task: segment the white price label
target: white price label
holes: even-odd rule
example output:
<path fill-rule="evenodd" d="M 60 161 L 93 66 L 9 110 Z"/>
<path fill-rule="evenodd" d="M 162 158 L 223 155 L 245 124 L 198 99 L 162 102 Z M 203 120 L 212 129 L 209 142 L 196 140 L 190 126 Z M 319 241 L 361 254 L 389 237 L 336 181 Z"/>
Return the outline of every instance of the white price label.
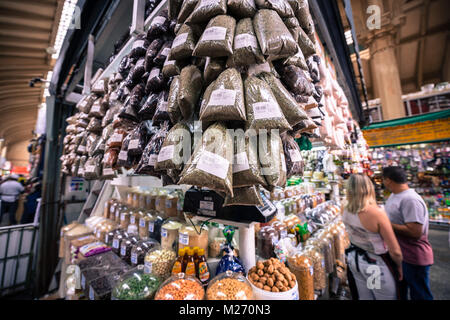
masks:
<path fill-rule="evenodd" d="M 112 140 L 110 141 L 114 143 L 115 142 L 122 142 L 123 138 L 123 134 L 115 133 L 111 136 L 110 140 Z"/>
<path fill-rule="evenodd" d="M 312 277 L 313 275 L 313 268 L 311 265 L 310 269 L 310 273 Z"/>
<path fill-rule="evenodd" d="M 144 264 L 144 273 L 152 273 L 152 263 L 150 262 L 145 261 Z"/>
<path fill-rule="evenodd" d="M 233 106 L 235 103 L 236 96 L 236 92 L 235 90 L 223 89 L 217 89 L 212 92 L 210 98 L 208 105 L 209 106 Z"/>
<path fill-rule="evenodd" d="M 122 213 L 120 217 L 120 220 L 123 221 L 125 220 L 125 213 Z"/>
<path fill-rule="evenodd" d="M 237 154 L 234 156 L 233 170 L 233 173 L 235 173 L 247 170 L 249 169 L 249 164 L 246 152 L 242 152 Z"/>
<path fill-rule="evenodd" d="M 271 72 L 271 70 L 270 66 L 268 62 L 261 64 L 254 64 L 250 66 L 248 71 L 249 75 L 258 74 L 262 72 Z"/>
<path fill-rule="evenodd" d="M 168 209 L 172 208 L 172 200 L 166 200 L 165 204 L 166 208 L 170 208 Z"/>
<path fill-rule="evenodd" d="M 184 234 L 180 233 L 179 236 L 179 243 L 185 245 L 189 245 L 189 236 L 188 234 Z"/>
<path fill-rule="evenodd" d="M 184 34 L 177 35 L 172 44 L 172 48 L 174 48 L 183 44 L 186 42 L 188 35 L 188 33 L 182 33 Z"/>
<path fill-rule="evenodd" d="M 128 157 L 127 151 L 121 151 L 119 154 L 118 159 L 120 160 L 127 161 Z"/>
<path fill-rule="evenodd" d="M 158 68 L 152 68 L 151 73 L 150 71 L 149 79 L 151 79 L 155 77 L 159 76 L 160 72 L 160 69 Z"/>
<path fill-rule="evenodd" d="M 138 40 L 134 42 L 132 49 L 134 49 L 139 47 L 143 47 L 145 42 L 144 40 Z"/>
<path fill-rule="evenodd" d="M 171 48 L 169 47 L 167 47 L 163 49 L 161 53 L 162 57 L 163 56 L 169 57 L 168 56 L 170 53 Z"/>
<path fill-rule="evenodd" d="M 200 209 L 206 210 L 210 210 L 210 211 L 214 210 L 214 202 L 210 201 L 200 201 L 199 206 Z"/>
<path fill-rule="evenodd" d="M 168 109 L 168 103 L 167 101 L 163 101 L 159 103 L 158 107 L 160 111 L 167 111 Z"/>
<path fill-rule="evenodd" d="M 135 139 L 133 140 L 132 140 L 129 142 L 128 149 L 134 150 L 132 149 L 138 149 L 139 145 L 139 139 Z"/>
<path fill-rule="evenodd" d="M 163 24 L 165 23 L 167 19 L 165 17 L 161 16 L 156 16 L 158 17 L 155 17 L 152 21 L 150 26 L 153 26 L 159 24 Z"/>
<path fill-rule="evenodd" d="M 302 159 L 301 155 L 299 151 L 300 150 L 294 149 L 290 149 L 289 151 L 290 157 L 292 162 L 300 162 Z"/>
<path fill-rule="evenodd" d="M 286 164 L 285 155 L 284 157 L 284 152 L 281 152 L 281 160 L 282 170 L 283 172 L 287 172 Z"/>
<path fill-rule="evenodd" d="M 100 112 L 100 110 L 101 106 L 99 104 L 95 103 L 92 107 L 90 111 L 93 112 Z"/>
<path fill-rule="evenodd" d="M 95 172 L 95 166 L 93 165 L 89 165 L 85 167 L 85 172 L 89 172 L 90 173 Z"/>
<path fill-rule="evenodd" d="M 156 163 L 158 159 L 158 155 L 154 154 L 152 154 L 149 159 L 148 165 L 149 164 L 151 166 L 155 166 Z"/>
<path fill-rule="evenodd" d="M 204 151 L 201 156 L 197 164 L 197 168 L 203 171 L 218 177 L 223 180 L 225 179 L 229 168 L 229 161 L 222 157 L 213 153 L 206 151 Z"/>
<path fill-rule="evenodd" d="M 168 235 L 168 233 L 166 229 L 165 228 L 161 228 L 161 237 L 162 237 L 166 238 Z"/>
<path fill-rule="evenodd" d="M 170 145 L 162 148 L 158 156 L 158 162 L 161 162 L 172 159 L 174 155 L 174 145 Z"/>
<path fill-rule="evenodd" d="M 287 235 L 287 230 L 282 230 L 280 234 L 281 236 L 281 238 L 285 238 Z"/>
<path fill-rule="evenodd" d="M 119 247 L 119 241 L 120 240 L 114 239 L 112 244 L 113 248 L 118 249 Z"/>
<path fill-rule="evenodd" d="M 141 218 L 139 221 L 139 227 L 145 227 L 145 224 L 146 222 L 144 218 Z"/>
<path fill-rule="evenodd" d="M 164 66 L 169 65 L 174 65 L 176 61 L 174 60 L 168 60 L 168 57 L 167 57 L 165 62 L 164 65 Z"/>
<path fill-rule="evenodd" d="M 199 9 L 206 6 L 217 5 L 221 4 L 220 3 L 220 0 L 201 0 L 200 6 L 197 8 Z"/>
<path fill-rule="evenodd" d="M 126 245 L 122 245 L 121 247 L 120 254 L 121 256 L 125 256 L 126 254 Z"/>
<path fill-rule="evenodd" d="M 275 101 L 268 101 L 266 102 L 258 102 L 253 104 L 252 106 L 254 114 L 254 117 L 256 120 L 270 118 L 281 118 L 282 116 L 280 109 L 278 105 Z"/>
<path fill-rule="evenodd" d="M 131 216 L 130 219 L 130 224 L 135 224 L 136 220 L 135 222 L 135 216 Z"/>
<path fill-rule="evenodd" d="M 81 286 L 84 291 L 86 284 L 86 280 L 84 275 L 82 275 L 81 278 Z"/>
<path fill-rule="evenodd" d="M 81 145 L 78 147 L 78 152 L 82 153 L 86 152 L 86 147 Z"/>
<path fill-rule="evenodd" d="M 110 168 L 104 168 L 103 171 L 103 175 L 107 176 L 112 175 L 114 175 L 114 170 Z"/>
<path fill-rule="evenodd" d="M 137 264 L 137 255 L 138 254 L 134 253 L 131 255 L 131 259 L 130 259 L 132 264 Z"/>
<path fill-rule="evenodd" d="M 246 47 L 258 48 L 258 43 L 257 39 L 254 35 L 248 34 L 239 34 L 241 35 L 237 35 L 234 39 L 234 49 L 238 49 Z"/>
<path fill-rule="evenodd" d="M 220 41 L 225 40 L 227 29 L 224 27 L 210 27 L 205 30 L 202 35 L 200 41 Z"/>
<path fill-rule="evenodd" d="M 149 226 L 148 229 L 150 233 L 153 233 L 154 231 L 154 222 L 149 222 Z"/>

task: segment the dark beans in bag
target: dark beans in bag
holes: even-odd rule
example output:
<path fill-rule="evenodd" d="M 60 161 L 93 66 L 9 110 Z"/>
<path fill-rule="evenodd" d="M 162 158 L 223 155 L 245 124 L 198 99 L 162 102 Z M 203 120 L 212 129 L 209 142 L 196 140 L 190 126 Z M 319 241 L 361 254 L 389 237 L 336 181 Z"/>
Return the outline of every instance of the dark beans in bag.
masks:
<path fill-rule="evenodd" d="M 157 55 L 153 60 L 153 65 L 155 66 L 162 67 L 164 63 L 168 56 L 169 56 L 172 44 L 172 41 L 166 41 L 161 48 Z"/>
<path fill-rule="evenodd" d="M 254 0 L 228 0 L 227 9 L 229 11 L 228 13 L 237 18 L 251 18 L 256 14 L 257 10 Z"/>
<path fill-rule="evenodd" d="M 159 95 L 160 94 L 154 93 L 148 96 L 144 104 L 140 110 L 139 109 L 138 115 L 140 120 L 152 120 L 153 117 L 155 113 L 158 101 Z"/>

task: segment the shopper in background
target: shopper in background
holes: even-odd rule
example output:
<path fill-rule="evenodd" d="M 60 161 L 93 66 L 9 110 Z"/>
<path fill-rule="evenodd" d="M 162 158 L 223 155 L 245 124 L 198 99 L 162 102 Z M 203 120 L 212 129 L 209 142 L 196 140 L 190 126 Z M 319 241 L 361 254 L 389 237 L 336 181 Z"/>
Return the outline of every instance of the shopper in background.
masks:
<path fill-rule="evenodd" d="M 0 185 L 1 212 L 0 217 L 0 223 L 4 213 L 9 213 L 9 224 L 13 225 L 17 224 L 16 217 L 15 217 L 18 206 L 18 198 L 20 194 L 24 191 L 24 187 L 17 181 L 18 177 L 17 175 L 10 175 L 5 182 Z"/>
<path fill-rule="evenodd" d="M 402 256 L 400 247 L 397 241 L 386 213 L 376 205 L 376 201 L 374 187 L 369 177 L 362 174 L 350 175 L 347 184 L 347 203 L 344 210 L 343 221 L 346 227 L 351 244 L 350 248 L 346 250 L 346 255 L 348 267 L 348 277 L 351 291 L 354 300 L 394 300 L 399 299 L 398 282 L 402 277 Z"/>
<path fill-rule="evenodd" d="M 387 201 L 385 207 L 402 250 L 404 259 L 403 263 L 404 279 L 400 286 L 401 295 L 402 299 L 408 299 L 408 290 L 412 300 L 433 300 L 433 296 L 430 289 L 429 280 L 429 276 L 430 266 L 434 263 L 432 247 L 428 240 L 429 217 L 427 207 L 421 196 L 412 189 L 408 187 L 406 173 L 401 167 L 388 167 L 383 169 L 383 182 L 385 187 L 392 192 Z"/>
<path fill-rule="evenodd" d="M 24 212 L 21 219 L 20 223 L 23 224 L 33 223 L 36 210 L 38 204 L 37 200 L 41 197 L 42 185 L 38 179 L 39 178 L 33 178 L 28 182 L 27 187 L 27 192 L 26 201 L 24 205 Z"/>

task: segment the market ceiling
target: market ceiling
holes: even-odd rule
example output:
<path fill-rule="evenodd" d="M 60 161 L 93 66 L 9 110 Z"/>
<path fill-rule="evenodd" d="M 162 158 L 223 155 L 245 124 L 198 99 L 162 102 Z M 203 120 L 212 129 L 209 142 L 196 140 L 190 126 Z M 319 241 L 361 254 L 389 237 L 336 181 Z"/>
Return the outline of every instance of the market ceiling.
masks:
<path fill-rule="evenodd" d="M 46 78 L 48 72 L 52 67 L 52 58 L 47 49 L 54 43 L 63 6 L 65 0 L 41 0 L 37 1 L 31 0 L 0 0 L 0 138 L 5 139 L 5 144 L 10 145 L 31 139 L 33 130 L 36 122 L 38 106 L 43 102 L 44 84 L 36 84 L 34 88 L 29 86 L 30 80 L 34 78 Z"/>

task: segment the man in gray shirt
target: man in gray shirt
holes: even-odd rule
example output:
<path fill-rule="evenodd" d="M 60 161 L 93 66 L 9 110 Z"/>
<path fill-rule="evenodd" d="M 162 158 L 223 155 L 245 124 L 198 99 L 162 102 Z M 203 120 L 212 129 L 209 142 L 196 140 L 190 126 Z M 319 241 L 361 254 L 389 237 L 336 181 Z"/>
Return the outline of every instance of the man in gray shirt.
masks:
<path fill-rule="evenodd" d="M 0 221 L 1 222 L 4 213 L 9 213 L 9 222 L 11 226 L 17 224 L 15 215 L 18 207 L 18 198 L 20 194 L 24 191 L 24 187 L 17 181 L 17 176 L 13 175 L 5 179 L 7 180 L 0 185 L 1 204 L 1 208 Z"/>
<path fill-rule="evenodd" d="M 406 173 L 401 167 L 388 167 L 383 169 L 383 182 L 386 188 L 392 192 L 385 205 L 385 209 L 391 222 L 401 248 L 403 257 L 403 270 L 404 280 L 400 289 L 400 293 L 403 299 L 407 299 L 409 290 L 412 300 L 432 300 L 433 296 L 430 289 L 429 282 L 429 274 L 430 266 L 434 263 L 432 248 L 428 240 L 428 235 L 429 219 L 427 207 L 420 195 L 408 187 Z"/>

